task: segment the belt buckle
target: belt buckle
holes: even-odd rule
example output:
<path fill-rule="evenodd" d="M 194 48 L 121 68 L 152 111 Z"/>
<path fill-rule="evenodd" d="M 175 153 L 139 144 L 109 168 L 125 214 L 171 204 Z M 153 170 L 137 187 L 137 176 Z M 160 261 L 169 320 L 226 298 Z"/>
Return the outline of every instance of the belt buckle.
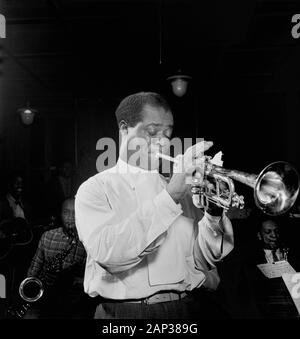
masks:
<path fill-rule="evenodd" d="M 151 298 L 148 297 L 142 300 L 142 304 L 147 305 L 149 305 L 150 304 L 149 299 Z"/>

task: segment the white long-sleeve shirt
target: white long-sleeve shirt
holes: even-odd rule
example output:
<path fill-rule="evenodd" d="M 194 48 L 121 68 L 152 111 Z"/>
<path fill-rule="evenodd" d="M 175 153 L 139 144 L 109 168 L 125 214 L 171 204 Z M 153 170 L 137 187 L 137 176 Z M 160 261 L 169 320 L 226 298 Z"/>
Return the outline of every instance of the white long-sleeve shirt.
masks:
<path fill-rule="evenodd" d="M 81 185 L 76 195 L 75 204 L 76 225 L 80 239 L 83 243 L 87 252 L 87 257 L 84 284 L 85 291 L 91 296 L 100 296 L 111 299 L 131 299 L 144 298 L 162 290 L 175 290 L 180 291 L 191 290 L 204 284 L 209 288 L 215 289 L 220 281 L 214 264 L 219 261 L 233 249 L 233 235 L 231 221 L 224 215 L 220 217 L 213 217 L 206 213 L 200 221 L 183 216 L 183 210 L 181 204 L 176 204 L 165 189 L 166 184 L 157 171 L 146 171 L 129 165 L 120 159 L 115 167 L 97 174 L 89 179 Z"/>

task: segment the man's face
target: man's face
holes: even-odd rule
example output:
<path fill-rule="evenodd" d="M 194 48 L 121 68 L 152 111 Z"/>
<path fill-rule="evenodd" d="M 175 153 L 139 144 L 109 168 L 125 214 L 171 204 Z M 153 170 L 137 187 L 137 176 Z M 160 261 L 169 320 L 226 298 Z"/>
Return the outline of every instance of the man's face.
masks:
<path fill-rule="evenodd" d="M 22 195 L 24 186 L 23 179 L 22 177 L 18 176 L 14 179 L 14 181 L 12 187 L 12 195 L 16 198 L 20 198 Z"/>
<path fill-rule="evenodd" d="M 61 213 L 61 217 L 63 224 L 64 227 L 67 233 L 71 235 L 75 235 L 76 234 L 75 217 L 74 200 L 67 200 L 63 205 Z"/>
<path fill-rule="evenodd" d="M 173 117 L 171 112 L 166 112 L 162 107 L 154 107 L 149 105 L 145 105 L 142 114 L 142 120 L 133 128 L 129 127 L 128 129 L 127 158 L 129 163 L 144 169 L 149 170 L 158 169 L 160 160 L 156 157 L 156 153 L 158 152 L 166 154 L 169 150 L 170 144 L 169 140 L 170 140 L 173 128 Z"/>
<path fill-rule="evenodd" d="M 263 243 L 264 248 L 269 249 L 274 249 L 278 248 L 280 236 L 279 229 L 275 222 L 271 220 L 268 220 L 264 222 L 263 221 L 261 230 L 258 235 L 259 238 Z"/>

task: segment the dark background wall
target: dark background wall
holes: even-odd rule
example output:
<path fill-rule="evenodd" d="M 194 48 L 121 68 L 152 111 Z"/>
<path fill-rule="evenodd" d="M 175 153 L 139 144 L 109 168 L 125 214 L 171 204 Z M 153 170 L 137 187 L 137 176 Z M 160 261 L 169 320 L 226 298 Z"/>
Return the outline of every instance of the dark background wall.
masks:
<path fill-rule="evenodd" d="M 99 0 L 26 0 L 1 0 L 0 11 L 6 17 L 7 25 L 6 39 L 1 39 L 0 114 L 0 165 L 2 174 L 14 169 L 23 169 L 27 174 L 28 181 L 42 185 L 60 160 L 66 157 L 73 159 L 82 180 L 96 172 L 96 160 L 100 153 L 96 148 L 97 140 L 102 137 L 118 137 L 113 113 L 121 98 L 136 91 L 147 90 L 157 91 L 165 95 L 173 108 L 176 125 L 173 136 L 186 137 L 202 137 L 215 141 L 214 151 L 222 150 L 224 154 L 224 166 L 257 173 L 271 161 L 284 160 L 292 163 L 300 171 L 299 142 L 299 76 L 300 40 L 291 38 L 292 16 L 300 11 L 300 1 L 282 1 L 252 0 L 243 1 L 141 0 L 113 1 Z M 175 73 L 179 68 L 193 78 L 186 95 L 181 98 L 174 97 L 166 78 Z M 23 126 L 16 111 L 28 102 L 39 111 L 32 126 Z"/>

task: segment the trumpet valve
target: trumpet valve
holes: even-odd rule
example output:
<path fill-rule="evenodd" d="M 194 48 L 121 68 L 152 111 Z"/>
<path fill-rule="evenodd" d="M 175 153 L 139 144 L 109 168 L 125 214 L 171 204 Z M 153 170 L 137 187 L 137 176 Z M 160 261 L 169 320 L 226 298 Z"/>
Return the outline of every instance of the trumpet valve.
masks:
<path fill-rule="evenodd" d="M 199 186 L 195 185 L 191 187 L 191 193 L 194 195 L 199 195 L 203 193 L 203 188 Z"/>

